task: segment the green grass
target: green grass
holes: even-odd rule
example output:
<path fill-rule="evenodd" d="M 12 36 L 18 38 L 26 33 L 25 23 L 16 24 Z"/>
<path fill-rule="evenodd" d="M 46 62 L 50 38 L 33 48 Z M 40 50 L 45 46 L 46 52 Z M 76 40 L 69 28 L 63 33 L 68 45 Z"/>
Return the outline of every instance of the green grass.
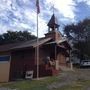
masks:
<path fill-rule="evenodd" d="M 15 89 L 16 88 L 20 90 L 49 90 L 47 87 L 47 86 L 52 84 L 53 83 L 58 82 L 56 83 L 60 83 L 60 79 L 57 78 L 59 77 L 47 77 L 47 78 L 39 80 L 34 80 L 28 81 L 30 80 L 18 81 L 12 82 L 0 84 L 0 87 L 6 87 Z M 68 85 L 68 84 L 59 88 L 58 86 L 58 88 L 54 88 L 51 90 L 87 90 L 85 88 L 89 86 L 90 86 L 90 80 L 80 80 L 82 79 L 78 80 L 74 81 L 75 82 L 70 85 Z"/>
<path fill-rule="evenodd" d="M 29 81 L 29 80 L 22 81 L 18 81 L 14 82 L 6 83 L 0 85 L 2 87 L 15 88 L 17 88 L 21 90 L 48 90 L 47 87 L 47 85 L 51 84 L 51 83 L 59 81 L 58 80 L 58 78 L 56 77 L 47 77 L 47 78 L 40 80 L 33 80 Z"/>

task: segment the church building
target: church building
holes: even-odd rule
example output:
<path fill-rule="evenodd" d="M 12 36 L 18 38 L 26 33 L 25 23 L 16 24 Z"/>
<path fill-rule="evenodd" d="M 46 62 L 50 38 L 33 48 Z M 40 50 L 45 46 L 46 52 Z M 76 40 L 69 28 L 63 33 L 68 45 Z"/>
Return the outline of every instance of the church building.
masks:
<path fill-rule="evenodd" d="M 38 60 L 39 58 L 38 65 L 38 73 L 39 77 L 43 77 L 47 76 L 58 75 L 61 71 L 61 66 L 65 67 L 69 67 L 69 63 L 70 53 L 71 48 L 69 44 L 67 39 L 64 37 L 62 35 L 59 30 L 59 26 L 56 20 L 56 18 L 54 14 L 53 14 L 48 24 L 47 23 L 48 29 L 48 31 L 43 38 L 39 38 L 38 43 L 39 51 L 39 55 Z M 6 82 L 14 80 L 22 79 L 26 78 L 26 73 L 30 71 L 33 71 L 33 78 L 36 78 L 37 76 L 37 56 L 36 52 L 37 46 L 37 40 L 33 40 L 31 41 L 22 42 L 18 43 L 5 45 L 1 45 L 0 48 L 0 82 Z"/>

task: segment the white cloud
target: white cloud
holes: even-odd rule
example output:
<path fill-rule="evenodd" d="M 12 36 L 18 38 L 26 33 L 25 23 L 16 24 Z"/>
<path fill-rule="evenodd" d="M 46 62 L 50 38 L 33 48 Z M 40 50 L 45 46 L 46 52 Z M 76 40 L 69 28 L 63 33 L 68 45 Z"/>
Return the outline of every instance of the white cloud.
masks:
<path fill-rule="evenodd" d="M 40 17 L 38 17 L 38 33 L 39 37 L 43 37 L 46 32 L 47 34 L 47 27 L 46 20 L 45 20 Z M 31 33 L 37 36 L 37 20 L 35 20 L 35 27 L 33 32 Z"/>
<path fill-rule="evenodd" d="M 87 6 L 88 4 L 90 8 L 90 0 L 87 0 Z"/>
<path fill-rule="evenodd" d="M 24 12 L 25 17 L 32 22 L 35 22 L 36 20 L 36 16 L 37 18 L 36 12 L 32 10 L 26 9 Z"/>
<path fill-rule="evenodd" d="M 9 30 L 7 26 L 0 24 L 0 34 L 2 34 L 6 32 L 8 30 Z"/>
<path fill-rule="evenodd" d="M 34 35 L 37 35 L 37 16 L 36 12 L 32 10 L 27 10 L 29 9 L 25 10 L 25 12 L 24 13 L 26 18 L 32 23 L 33 23 L 35 27 L 34 28 L 30 25 L 31 28 L 34 29 L 32 32 Z M 46 20 L 41 17 L 41 12 L 38 17 L 38 28 L 39 32 L 38 33 L 39 33 L 39 37 L 40 37 L 44 36 L 45 32 L 46 34 L 47 28 Z"/>
<path fill-rule="evenodd" d="M 65 16 L 63 17 L 67 17 L 73 19 L 74 19 L 75 15 L 74 11 L 75 9 L 74 4 L 75 6 L 75 2 L 72 0 L 46 0 L 47 2 L 47 4 L 54 4 L 54 7 L 59 10 L 59 12 L 63 14 Z"/>
<path fill-rule="evenodd" d="M 24 23 L 20 23 L 19 26 L 23 28 L 30 28 L 30 26 L 29 25 Z"/>
<path fill-rule="evenodd" d="M 43 19 L 39 17 L 39 36 L 44 36 L 43 33 L 44 35 L 47 31 L 47 25 L 46 20 L 43 20 Z"/>
<path fill-rule="evenodd" d="M 0 28 L 1 32 L 0 30 L 1 34 L 2 32 L 6 32 L 6 30 L 10 30 L 11 29 L 15 31 L 16 30 L 22 30 L 26 29 L 31 30 L 32 34 L 36 35 L 37 28 L 36 24 L 37 26 L 37 20 L 36 11 L 35 0 L 0 0 Z M 42 1 L 42 2 L 41 1 L 40 3 L 41 9 L 41 11 L 39 15 L 39 37 L 45 36 L 44 35 L 47 31 L 48 30 L 47 27 L 48 20 L 49 20 L 53 12 L 51 9 L 54 3 L 54 6 L 56 10 L 55 12 L 60 22 L 60 24 L 63 22 L 68 23 L 68 22 L 70 23 L 75 22 L 75 18 L 76 16 L 74 11 L 76 10 L 75 5 L 76 5 L 74 1 L 75 0 L 43 0 L 39 0 Z M 85 1 L 86 1 L 87 4 L 90 5 L 90 0 L 77 0 L 78 2 Z M 6 24 L 2 22 L 3 17 L 5 18 L 3 19 L 9 22 Z M 9 10 L 15 17 L 9 15 L 8 17 Z M 43 2 L 44 3 L 42 6 L 42 3 Z M 10 24 L 10 25 L 7 24 L 11 23 Z"/>

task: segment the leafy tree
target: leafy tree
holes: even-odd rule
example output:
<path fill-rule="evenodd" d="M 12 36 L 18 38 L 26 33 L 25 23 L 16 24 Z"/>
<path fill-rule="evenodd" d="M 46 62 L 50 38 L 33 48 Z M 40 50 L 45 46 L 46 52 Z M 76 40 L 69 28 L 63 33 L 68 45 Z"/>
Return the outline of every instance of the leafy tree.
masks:
<path fill-rule="evenodd" d="M 73 48 L 78 49 L 79 54 L 78 52 L 77 55 L 78 55 L 80 59 L 84 59 L 84 56 L 90 56 L 90 19 L 86 19 L 82 21 L 81 21 L 76 24 L 72 24 L 65 26 L 64 31 L 67 36 L 71 41 L 72 39 L 73 47 Z"/>
<path fill-rule="evenodd" d="M 0 44 L 4 44 L 13 43 L 24 41 L 35 39 L 37 38 L 29 32 L 27 31 L 7 31 L 7 32 L 2 34 L 1 36 L 0 34 Z"/>

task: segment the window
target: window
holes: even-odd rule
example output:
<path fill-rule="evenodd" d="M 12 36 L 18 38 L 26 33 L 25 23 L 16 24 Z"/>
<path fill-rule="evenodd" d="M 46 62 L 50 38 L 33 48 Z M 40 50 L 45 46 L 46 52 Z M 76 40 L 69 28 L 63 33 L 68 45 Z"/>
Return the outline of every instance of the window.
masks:
<path fill-rule="evenodd" d="M 8 56 L 4 55 L 6 56 L 0 56 L 0 62 L 5 61 L 9 61 L 10 60 L 10 56 Z"/>

